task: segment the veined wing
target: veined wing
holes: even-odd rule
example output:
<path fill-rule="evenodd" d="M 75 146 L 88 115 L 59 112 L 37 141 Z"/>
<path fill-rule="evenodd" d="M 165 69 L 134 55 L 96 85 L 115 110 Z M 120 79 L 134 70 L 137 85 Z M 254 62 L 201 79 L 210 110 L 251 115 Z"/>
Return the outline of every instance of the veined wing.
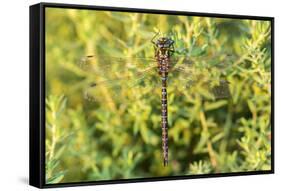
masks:
<path fill-rule="evenodd" d="M 101 55 L 99 56 L 90 55 L 80 59 L 79 66 L 85 73 L 86 78 L 84 88 L 84 96 L 87 100 L 99 103 L 112 102 L 126 101 L 125 97 L 131 92 L 132 93 L 139 94 L 135 98 L 149 89 L 156 85 L 157 78 L 157 65 L 155 59 L 151 58 L 145 58 L 113 57 Z M 141 89 L 142 91 L 137 92 L 138 89 Z"/>
<path fill-rule="evenodd" d="M 161 86 L 160 79 L 157 72 L 157 67 L 153 66 L 142 71 L 140 71 L 126 75 L 123 75 L 122 77 L 111 79 L 104 79 L 100 80 L 100 79 L 93 80 L 85 85 L 84 90 L 84 97 L 89 101 L 103 104 L 105 103 L 112 102 L 119 103 L 128 101 L 127 97 L 131 97 L 133 96 L 135 100 L 140 99 L 142 95 L 149 93 L 153 93 L 154 89 L 159 89 Z"/>
<path fill-rule="evenodd" d="M 123 58 L 105 57 L 97 58 L 94 56 L 83 57 L 81 68 L 89 74 L 88 78 L 90 79 L 89 83 L 86 83 L 84 94 L 86 99 L 88 100 L 101 103 L 108 102 L 115 102 L 121 100 L 126 101 L 126 97 L 130 92 L 136 94 L 135 98 L 139 98 L 142 94 L 151 93 L 161 87 L 161 79 L 158 74 L 156 61 L 152 58 Z M 231 61 L 221 57 L 214 57 L 191 59 L 187 57 L 172 57 L 170 61 L 171 65 L 168 80 L 168 86 L 185 94 L 198 95 L 208 99 L 220 99 L 230 97 L 229 84 L 224 76 L 225 72 L 231 65 Z"/>
<path fill-rule="evenodd" d="M 178 67 L 183 68 L 181 67 L 188 68 L 192 67 L 200 68 L 198 67 L 205 68 L 216 68 L 222 70 L 220 71 L 225 71 L 231 67 L 232 65 L 237 59 L 234 55 L 226 54 L 222 54 L 224 55 L 217 55 L 203 56 L 195 57 L 191 58 L 186 56 L 175 56 L 171 58 L 171 68 Z"/>
<path fill-rule="evenodd" d="M 231 68 L 232 64 L 235 60 L 233 56 L 213 56 L 205 58 L 203 57 L 191 60 L 191 59 L 180 58 L 180 59 L 174 61 L 174 65 L 171 69 L 170 76 L 169 81 L 170 79 L 169 85 L 172 86 L 178 90 L 184 94 L 187 94 L 195 96 L 200 96 L 204 98 L 209 100 L 224 99 L 231 97 L 229 86 L 229 83 L 226 78 L 228 70 Z"/>
<path fill-rule="evenodd" d="M 103 55 L 89 55 L 84 57 L 83 57 L 78 61 L 79 66 L 86 74 L 91 75 L 103 77 L 112 79 L 122 77 L 122 75 L 127 74 L 130 72 L 140 72 L 144 70 L 153 66 L 156 66 L 156 62 L 155 59 L 151 58 L 143 58 L 121 57 L 114 57 Z"/>

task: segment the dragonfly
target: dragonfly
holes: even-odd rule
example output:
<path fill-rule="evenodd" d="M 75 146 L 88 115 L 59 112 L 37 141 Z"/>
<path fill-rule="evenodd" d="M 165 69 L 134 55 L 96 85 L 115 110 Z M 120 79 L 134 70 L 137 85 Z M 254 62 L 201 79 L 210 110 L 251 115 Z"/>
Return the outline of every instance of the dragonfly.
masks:
<path fill-rule="evenodd" d="M 163 165 L 167 166 L 169 162 L 168 149 L 168 92 L 167 90 L 168 86 L 178 86 L 180 91 L 188 91 L 191 87 L 199 84 L 208 96 L 214 100 L 221 99 L 226 99 L 230 97 L 229 83 L 226 79 L 222 78 L 222 74 L 231 66 L 227 61 L 231 60 L 226 57 L 218 56 L 202 58 L 200 62 L 193 61 L 189 56 L 174 56 L 175 51 L 174 44 L 174 40 L 170 37 L 165 36 L 159 37 L 156 34 L 151 41 L 154 48 L 154 57 L 141 57 L 137 58 L 127 57 L 116 57 L 92 54 L 81 58 L 78 64 L 82 70 L 90 74 L 91 77 L 88 81 L 84 94 L 86 99 L 93 102 L 102 104 L 109 103 L 122 98 L 122 88 L 132 89 L 140 87 L 148 90 L 148 94 L 152 93 L 151 89 L 158 89 L 161 94 L 159 102 L 161 105 L 161 118 L 162 140 L 162 149 Z M 208 72 L 208 67 L 215 68 L 213 74 L 204 75 L 198 71 L 204 70 Z M 110 96 L 106 96 L 105 91 L 108 89 L 112 90 Z M 175 83 L 170 83 L 170 79 L 174 79 Z M 134 97 L 140 97 L 138 92 Z"/>

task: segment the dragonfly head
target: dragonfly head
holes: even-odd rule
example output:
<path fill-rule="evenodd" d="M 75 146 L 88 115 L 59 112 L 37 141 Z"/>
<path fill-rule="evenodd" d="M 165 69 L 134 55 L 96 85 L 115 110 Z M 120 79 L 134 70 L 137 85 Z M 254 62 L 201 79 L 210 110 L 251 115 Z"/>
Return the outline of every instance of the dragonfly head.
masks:
<path fill-rule="evenodd" d="M 161 37 L 157 39 L 155 43 L 155 46 L 159 49 L 171 49 L 174 43 L 174 42 L 171 38 L 165 37 Z"/>
<path fill-rule="evenodd" d="M 174 40 L 170 39 L 172 38 L 166 37 L 161 37 L 156 40 L 157 41 L 152 41 L 154 45 L 155 50 L 155 54 L 159 56 L 165 56 L 165 57 L 169 56 L 174 52 L 174 48 L 173 43 L 174 45 Z"/>

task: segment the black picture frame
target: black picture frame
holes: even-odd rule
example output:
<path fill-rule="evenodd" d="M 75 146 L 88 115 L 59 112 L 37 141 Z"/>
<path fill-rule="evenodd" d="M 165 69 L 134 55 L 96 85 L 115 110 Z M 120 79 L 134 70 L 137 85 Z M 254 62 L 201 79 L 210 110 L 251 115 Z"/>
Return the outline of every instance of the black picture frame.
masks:
<path fill-rule="evenodd" d="M 30 105 L 30 132 L 29 147 L 30 151 L 29 156 L 29 184 L 39 188 L 46 188 L 61 187 L 74 186 L 97 185 L 102 184 L 125 183 L 140 182 L 169 180 L 188 179 L 217 177 L 236 176 L 248 175 L 269 174 L 274 173 L 274 17 L 255 16 L 207 13 L 188 12 L 163 10 L 143 9 L 129 8 L 96 6 L 67 4 L 47 3 L 40 3 L 30 6 L 29 10 L 30 16 L 30 80 L 30 97 L 29 101 Z M 254 171 L 211 174 L 178 176 L 132 179 L 97 181 L 50 184 L 46 184 L 45 179 L 45 8 L 49 7 L 82 9 L 127 12 L 149 13 L 160 14 L 167 14 L 193 16 L 197 16 L 223 18 L 239 19 L 260 20 L 271 21 L 271 83 L 271 90 L 272 94 L 271 99 L 272 104 L 271 109 L 272 138 L 271 139 L 271 170 L 259 171 Z"/>

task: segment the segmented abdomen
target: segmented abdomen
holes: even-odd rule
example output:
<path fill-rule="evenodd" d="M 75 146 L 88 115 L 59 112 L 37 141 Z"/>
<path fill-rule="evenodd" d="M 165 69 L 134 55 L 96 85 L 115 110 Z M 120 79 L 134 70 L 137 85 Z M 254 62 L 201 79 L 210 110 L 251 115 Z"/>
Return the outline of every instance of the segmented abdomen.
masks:
<path fill-rule="evenodd" d="M 167 98 L 167 77 L 165 73 L 163 73 L 162 76 L 162 108 L 161 106 L 162 110 L 161 120 L 162 126 L 162 140 L 163 158 L 163 162 L 164 166 L 167 166 L 168 164 L 168 117 L 167 119 L 168 115 Z"/>

